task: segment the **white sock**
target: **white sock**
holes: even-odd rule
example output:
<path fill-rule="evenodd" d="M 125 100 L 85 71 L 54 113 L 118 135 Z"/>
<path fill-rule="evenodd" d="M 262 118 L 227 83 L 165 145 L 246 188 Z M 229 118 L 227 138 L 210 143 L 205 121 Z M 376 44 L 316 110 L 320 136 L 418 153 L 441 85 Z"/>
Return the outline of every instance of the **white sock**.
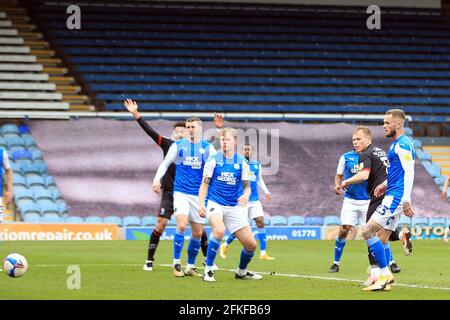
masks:
<path fill-rule="evenodd" d="M 261 250 L 260 253 L 261 256 L 266 255 L 266 250 Z"/>
<path fill-rule="evenodd" d="M 381 269 L 377 266 L 371 266 L 371 276 L 374 277 L 379 277 L 381 272 Z"/>
<path fill-rule="evenodd" d="M 205 274 L 209 272 L 209 271 L 213 271 L 213 267 L 211 266 L 205 266 Z"/>
<path fill-rule="evenodd" d="M 181 264 L 180 261 L 180 259 L 173 259 L 173 265 L 180 264 Z"/>
<path fill-rule="evenodd" d="M 383 267 L 385 268 L 381 268 L 381 275 L 386 276 L 390 276 L 391 274 L 391 273 L 388 267 Z"/>
<path fill-rule="evenodd" d="M 404 233 L 402 229 L 399 233 L 399 239 L 402 240 L 403 234 Z"/>
<path fill-rule="evenodd" d="M 187 264 L 186 266 L 186 270 L 190 270 L 196 266 L 192 264 Z"/>
<path fill-rule="evenodd" d="M 336 261 L 332 262 L 337 265 L 340 265 L 340 262 Z"/>
<path fill-rule="evenodd" d="M 247 270 L 245 269 L 238 269 L 237 272 L 240 276 L 243 276 L 247 274 Z"/>

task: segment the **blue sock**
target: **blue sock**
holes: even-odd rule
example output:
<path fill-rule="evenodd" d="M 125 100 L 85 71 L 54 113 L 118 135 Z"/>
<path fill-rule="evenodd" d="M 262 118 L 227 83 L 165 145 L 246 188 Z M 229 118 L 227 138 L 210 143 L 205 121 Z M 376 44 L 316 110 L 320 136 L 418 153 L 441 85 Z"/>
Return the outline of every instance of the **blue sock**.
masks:
<path fill-rule="evenodd" d="M 216 239 L 213 235 L 210 239 L 208 246 L 206 258 L 206 266 L 211 267 L 214 265 L 214 261 L 215 259 L 220 246 L 221 240 Z"/>
<path fill-rule="evenodd" d="M 338 262 L 339 264 L 343 251 L 343 250 L 346 244 L 346 240 L 345 238 L 343 239 L 336 238 L 335 245 L 334 258 L 334 262 Z"/>
<path fill-rule="evenodd" d="M 230 234 L 227 239 L 226 242 L 229 246 L 230 245 L 236 237 L 235 238 L 234 234 Z"/>
<path fill-rule="evenodd" d="M 367 240 L 366 241 L 366 242 L 369 248 L 373 254 L 378 264 L 381 269 L 387 267 L 387 263 L 385 253 L 384 247 L 380 239 L 376 236 L 375 236 Z"/>
<path fill-rule="evenodd" d="M 386 243 L 382 245 L 384 246 L 386 260 L 388 265 L 391 260 L 391 250 L 389 242 Z"/>
<path fill-rule="evenodd" d="M 188 246 L 188 264 L 190 264 L 194 265 L 197 256 L 201 245 L 201 240 L 200 238 L 196 239 L 192 237 L 191 238 L 191 239 Z"/>
<path fill-rule="evenodd" d="M 178 229 L 175 233 L 174 240 L 174 259 L 180 259 L 181 254 L 184 243 L 184 232 L 179 232 Z"/>
<path fill-rule="evenodd" d="M 266 236 L 266 232 L 265 228 L 258 228 L 258 236 L 260 243 L 260 249 L 261 251 L 265 251 L 266 249 L 266 242 L 267 244 Z"/>
<path fill-rule="evenodd" d="M 240 260 L 239 265 L 239 269 L 245 270 L 246 268 L 247 270 L 247 266 L 251 260 L 254 255 L 254 252 L 250 252 L 243 248 L 241 252 Z"/>

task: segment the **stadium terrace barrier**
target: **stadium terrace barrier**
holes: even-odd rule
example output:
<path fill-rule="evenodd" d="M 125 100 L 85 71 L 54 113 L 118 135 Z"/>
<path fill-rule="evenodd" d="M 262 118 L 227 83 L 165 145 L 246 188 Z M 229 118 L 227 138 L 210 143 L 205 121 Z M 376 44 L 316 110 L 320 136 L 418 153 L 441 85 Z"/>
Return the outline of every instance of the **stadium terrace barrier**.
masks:
<path fill-rule="evenodd" d="M 118 240 L 119 229 L 117 225 L 113 224 L 67 224 L 63 223 L 59 224 L 49 224 L 5 223 L 0 225 L 0 241 L 62 241 L 73 240 L 77 241 L 88 240 Z"/>
<path fill-rule="evenodd" d="M 267 240 L 335 240 L 338 234 L 339 226 L 288 226 L 272 227 L 266 226 L 265 231 L 266 229 Z M 411 231 L 413 240 L 422 239 L 442 239 L 445 231 L 445 226 L 415 226 L 408 229 Z M 134 227 L 130 228 L 125 228 L 125 240 L 149 240 L 153 228 L 139 227 Z M 160 240 L 173 240 L 176 229 L 175 227 L 167 227 L 165 231 L 160 238 Z M 347 239 L 359 240 L 363 239 L 360 225 L 359 227 L 353 228 Z M 186 234 L 185 239 L 190 240 L 190 228 L 188 228 L 185 233 Z M 211 227 L 207 226 L 204 228 L 209 235 L 211 231 Z M 257 232 L 257 228 L 252 228 L 252 232 L 256 236 Z M 225 239 L 231 234 L 226 230 Z"/>

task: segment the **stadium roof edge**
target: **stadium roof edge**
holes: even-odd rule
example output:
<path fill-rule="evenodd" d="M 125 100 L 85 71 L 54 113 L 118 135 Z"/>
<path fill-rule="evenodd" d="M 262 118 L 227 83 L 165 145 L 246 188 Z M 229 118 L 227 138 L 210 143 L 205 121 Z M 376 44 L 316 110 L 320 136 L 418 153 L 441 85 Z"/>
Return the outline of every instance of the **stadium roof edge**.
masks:
<path fill-rule="evenodd" d="M 357 121 L 379 121 L 383 119 L 384 114 L 342 114 L 298 113 L 234 113 L 227 112 L 222 113 L 226 119 L 241 121 L 257 120 L 262 121 L 342 121 L 346 122 Z M 0 111 L 0 118 L 20 118 L 37 119 L 68 119 L 91 118 L 132 119 L 132 115 L 127 112 L 76 112 L 40 111 Z M 187 112 L 140 112 L 145 119 L 173 119 L 186 118 Z M 188 115 L 206 119 L 210 119 L 214 116 L 214 112 L 193 112 Z M 450 117 L 432 117 L 434 122 L 450 122 Z M 413 117 L 408 115 L 407 120 L 411 122 L 419 120 L 419 117 Z M 428 121 L 424 117 L 423 121 Z"/>

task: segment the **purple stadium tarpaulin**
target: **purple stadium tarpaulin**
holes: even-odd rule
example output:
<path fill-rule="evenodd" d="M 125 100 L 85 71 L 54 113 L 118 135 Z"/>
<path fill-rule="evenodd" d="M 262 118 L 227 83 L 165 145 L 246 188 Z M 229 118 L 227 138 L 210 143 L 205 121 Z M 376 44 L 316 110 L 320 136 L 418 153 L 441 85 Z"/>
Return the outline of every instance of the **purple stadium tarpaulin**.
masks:
<path fill-rule="evenodd" d="M 136 121 L 128 121 L 96 119 L 66 120 L 33 120 L 30 125 L 37 144 L 43 150 L 44 158 L 64 198 L 69 205 L 71 214 L 84 216 L 89 215 L 156 215 L 159 207 L 159 195 L 154 193 L 151 186 L 155 172 L 162 159 L 162 151 L 143 131 Z M 269 172 L 278 166 L 278 172 L 273 175 L 265 175 L 265 182 L 274 197 L 269 204 L 262 202 L 268 215 L 339 215 L 342 199 L 333 193 L 333 183 L 338 160 L 341 154 L 352 149 L 351 138 L 355 125 L 345 124 L 304 124 L 280 122 L 257 122 L 253 123 L 235 122 L 228 122 L 227 125 L 244 129 L 256 129 L 259 133 L 263 129 L 279 129 L 279 155 L 271 153 L 270 169 L 267 165 L 262 172 Z M 441 216 L 450 213 L 450 204 L 440 198 L 440 190 L 417 160 L 413 196 L 413 208 L 416 214 L 422 216 Z M 387 149 L 391 141 L 384 137 L 381 125 L 370 127 L 374 135 L 374 144 Z M 170 136 L 173 121 L 148 121 L 157 131 L 166 136 Z M 273 144 L 260 139 L 260 146 L 271 145 L 271 151 L 276 150 Z M 204 129 L 213 128 L 212 122 L 204 122 Z"/>

